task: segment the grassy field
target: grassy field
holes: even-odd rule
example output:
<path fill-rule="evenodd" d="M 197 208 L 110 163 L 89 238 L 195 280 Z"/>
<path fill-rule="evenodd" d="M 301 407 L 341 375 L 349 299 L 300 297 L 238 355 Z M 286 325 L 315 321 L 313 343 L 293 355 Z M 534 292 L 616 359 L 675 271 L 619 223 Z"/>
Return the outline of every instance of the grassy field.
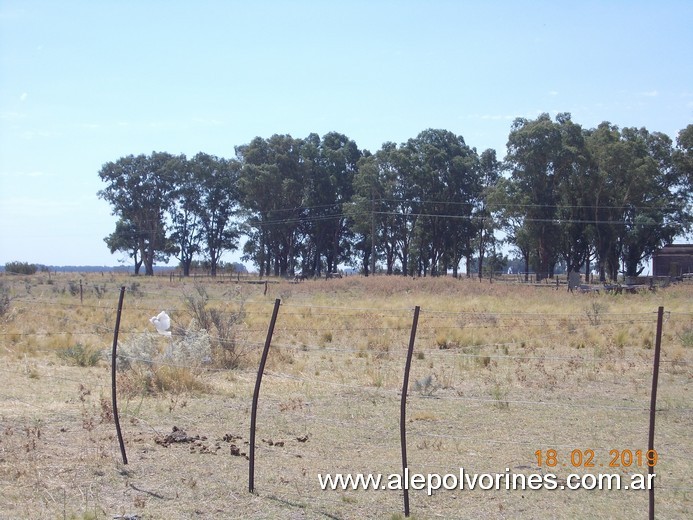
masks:
<path fill-rule="evenodd" d="M 0 519 L 53 519 L 402 518 L 402 491 L 321 491 L 318 473 L 401 473 L 399 403 L 414 306 L 421 308 L 409 385 L 407 416 L 408 462 L 411 473 L 518 473 L 555 473 L 561 485 L 570 473 L 647 473 L 646 464 L 611 467 L 612 450 L 646 450 L 657 308 L 665 309 L 655 437 L 657 518 L 685 518 L 693 507 L 693 409 L 691 402 L 693 367 L 693 285 L 681 284 L 638 294 L 572 294 L 561 288 L 450 279 L 361 278 L 261 284 L 105 275 L 44 274 L 0 279 Z M 411 518 L 631 518 L 647 516 L 647 491 L 500 490 L 440 490 L 430 496 L 424 491 L 410 490 Z M 248 493 L 248 449 L 251 406 L 258 364 L 276 298 L 282 299 L 259 401 L 256 445 L 255 494 Z M 118 403 L 129 464 L 122 464 L 111 408 L 110 352 L 120 286 L 126 287 L 119 339 Z M 148 319 L 166 309 L 173 321 L 171 338 L 158 335 Z M 593 450 L 595 467 L 571 467 L 572 450 Z M 553 449 L 559 454 L 556 467 L 539 466 L 535 452 Z"/>

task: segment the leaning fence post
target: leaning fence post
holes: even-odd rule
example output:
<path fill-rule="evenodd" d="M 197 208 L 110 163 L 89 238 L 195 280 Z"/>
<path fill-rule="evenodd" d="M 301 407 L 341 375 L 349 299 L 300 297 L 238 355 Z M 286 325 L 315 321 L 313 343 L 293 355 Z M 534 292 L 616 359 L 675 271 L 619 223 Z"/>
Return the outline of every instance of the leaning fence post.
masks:
<path fill-rule="evenodd" d="M 656 414 L 656 402 L 661 349 L 662 329 L 664 307 L 660 306 L 658 312 L 653 371 L 650 410 L 650 417 L 648 441 L 648 454 L 651 454 L 654 449 L 655 416 Z M 654 478 L 648 478 L 649 490 L 649 519 L 654 520 L 655 516 L 655 505 Z M 654 466 L 648 464 L 648 476 L 654 473 Z"/>
<path fill-rule="evenodd" d="M 121 286 L 113 340 L 111 366 L 112 392 L 112 404 L 114 421 L 123 461 L 123 464 L 127 465 L 128 463 L 118 415 L 116 391 L 116 355 L 119 329 L 125 290 L 125 286 Z"/>
<path fill-rule="evenodd" d="M 259 394 L 262 377 L 267 358 L 280 304 L 281 299 L 276 299 L 273 312 L 268 330 L 255 384 L 251 412 L 250 438 L 249 459 L 249 492 L 254 492 L 254 483 L 255 439 L 256 419 Z"/>
<path fill-rule="evenodd" d="M 402 458 L 403 478 L 408 478 L 408 470 L 406 444 L 406 400 L 408 389 L 408 385 L 410 369 L 418 322 L 420 307 L 416 306 L 414 310 L 414 314 L 406 360 L 401 398 L 400 428 L 401 448 Z M 404 513 L 407 518 L 409 515 L 409 505 L 408 482 L 405 482 L 403 488 L 404 496 Z"/>

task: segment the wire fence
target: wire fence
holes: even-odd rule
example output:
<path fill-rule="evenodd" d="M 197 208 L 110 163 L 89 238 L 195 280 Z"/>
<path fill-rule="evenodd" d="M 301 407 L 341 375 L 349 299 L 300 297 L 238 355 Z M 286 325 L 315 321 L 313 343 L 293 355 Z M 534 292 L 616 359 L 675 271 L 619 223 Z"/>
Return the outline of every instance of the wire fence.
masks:
<path fill-rule="evenodd" d="M 442 311 L 422 309 L 412 353 L 410 384 L 401 391 L 414 308 L 317 305 L 289 302 L 277 307 L 276 328 L 264 343 L 257 337 L 267 331 L 271 303 L 231 297 L 218 299 L 226 305 L 218 313 L 230 318 L 242 307 L 247 324 L 238 326 L 233 345 L 261 363 L 255 379 L 248 370 L 240 372 L 210 365 L 134 355 L 124 351 L 117 358 L 158 370 L 165 367 L 222 375 L 231 373 L 244 391 L 223 405 L 223 412 L 242 417 L 243 428 L 251 432 L 243 453 L 258 460 L 249 463 L 264 496 L 300 502 L 303 494 L 291 490 L 313 481 L 315 471 L 378 469 L 395 473 L 410 467 L 426 472 L 449 472 L 451 460 L 466 460 L 476 472 L 498 473 L 498 466 L 545 471 L 534 457 L 534 451 L 588 449 L 604 453 L 647 448 L 648 414 L 656 414 L 658 427 L 655 445 L 661 459 L 657 488 L 670 497 L 693 491 L 680 476 L 691 471 L 691 437 L 685 427 L 693 422 L 693 407 L 676 386 L 692 377 L 689 351 L 671 352 L 665 347 L 657 365 L 656 339 L 622 338 L 605 347 L 580 346 L 581 330 L 593 335 L 612 333 L 614 327 L 627 326 L 654 332 L 658 312 L 614 313 L 597 309 L 580 317 L 567 313 Z M 93 381 L 60 372 L 49 358 L 57 349 L 39 346 L 41 337 L 90 337 L 105 346 L 112 332 L 116 309 L 105 299 L 94 302 L 53 301 L 38 294 L 12 300 L 12 308 L 24 313 L 41 309 L 44 324 L 57 324 L 53 330 L 0 331 L 4 351 L 24 356 L 24 362 L 0 369 L 7 379 L 21 372 L 39 371 L 41 380 L 87 385 L 100 395 L 108 395 L 109 381 L 102 375 Z M 0 402 L 13 403 L 13 412 L 0 412 L 0 429 L 10 431 L 18 416 L 33 416 L 57 424 L 84 416 L 84 410 L 56 407 L 26 397 L 21 387 L 0 392 Z M 133 295 L 123 308 L 124 324 L 134 315 L 156 314 L 162 307 Z M 174 402 L 165 420 L 188 425 L 201 424 L 202 404 L 188 413 Z M 133 408 L 133 398 L 129 396 L 124 415 L 124 446 L 134 447 L 130 426 L 148 420 Z M 144 336 L 162 339 L 148 327 L 129 324 L 120 333 L 118 348 Z M 79 328 L 65 312 L 103 312 L 102 322 Z M 649 387 L 660 366 L 667 378 L 660 382 L 660 399 L 653 409 Z M 403 425 L 407 428 L 410 460 L 401 467 L 397 460 Z M 661 312 L 664 328 L 673 321 L 692 322 L 693 312 Z M 160 420 L 146 426 L 159 440 L 167 435 Z M 183 317 L 190 309 L 177 305 L 166 310 L 173 316 Z M 399 402 L 405 403 L 406 420 L 398 419 Z M 487 339 L 486 330 L 505 337 L 502 341 Z M 209 341 L 224 342 L 227 336 L 209 334 Z M 312 470 L 306 475 L 295 467 L 296 461 Z M 171 342 L 184 339 L 184 333 L 174 331 Z M 312 326 L 294 323 L 310 315 Z M 418 494 L 413 506 L 426 508 Z M 283 469 L 288 476 L 277 477 L 275 467 Z M 32 349 L 15 346 L 33 340 Z M 332 511 L 321 503 L 315 511 Z M 251 474 L 249 490 L 256 491 Z M 234 432 L 246 438 L 240 427 Z M 257 387 L 251 400 L 250 387 Z"/>

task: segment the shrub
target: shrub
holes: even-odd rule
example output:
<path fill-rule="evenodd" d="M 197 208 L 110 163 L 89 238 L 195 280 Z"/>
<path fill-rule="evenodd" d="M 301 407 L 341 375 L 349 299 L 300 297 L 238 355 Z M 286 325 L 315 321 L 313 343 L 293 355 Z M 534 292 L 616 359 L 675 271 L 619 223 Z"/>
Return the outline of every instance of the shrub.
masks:
<path fill-rule="evenodd" d="M 510 409 L 510 404 L 507 397 L 509 392 L 508 389 L 502 386 L 498 383 L 497 381 L 491 390 L 491 395 L 494 400 L 494 406 L 500 409 L 505 410 Z"/>
<path fill-rule="evenodd" d="M 215 366 L 222 368 L 238 368 L 246 352 L 237 344 L 235 335 L 237 326 L 243 321 L 245 314 L 242 301 L 239 310 L 232 312 L 223 312 L 218 309 L 209 306 L 209 297 L 204 287 L 197 285 L 195 294 L 184 296 L 184 303 L 194 323 L 198 325 L 200 331 L 205 331 L 208 335 L 211 347 L 210 358 Z"/>
<path fill-rule="evenodd" d="M 142 297 L 144 294 L 141 289 L 141 285 L 140 282 L 134 281 L 130 284 L 130 285 L 128 289 L 131 294 L 136 297 Z"/>
<path fill-rule="evenodd" d="M 590 305 L 585 308 L 585 313 L 591 325 L 596 326 L 600 325 L 603 315 L 608 311 L 608 307 L 602 303 L 596 301 L 592 301 Z"/>
<path fill-rule="evenodd" d="M 76 296 L 80 294 L 80 283 L 72 280 L 71 279 L 68 283 L 69 291 L 72 296 Z"/>
<path fill-rule="evenodd" d="M 10 306 L 10 302 L 9 291 L 7 287 L 4 284 L 0 283 L 0 318 L 6 315 L 9 310 Z"/>
<path fill-rule="evenodd" d="M 177 393 L 188 392 L 205 392 L 208 386 L 199 379 L 205 368 L 212 360 L 212 350 L 210 338 L 207 332 L 199 328 L 194 319 L 187 330 L 180 331 L 178 335 L 164 342 L 159 334 L 147 333 L 135 336 L 121 347 L 118 357 L 118 367 L 121 372 L 121 388 L 128 394 L 153 394 L 165 392 Z"/>
<path fill-rule="evenodd" d="M 88 367 L 95 366 L 102 357 L 102 353 L 101 351 L 90 346 L 85 346 L 79 343 L 58 352 L 58 356 L 70 363 L 82 367 Z"/>
<path fill-rule="evenodd" d="M 693 326 L 691 326 L 686 328 L 678 335 L 681 342 L 682 346 L 689 348 L 693 347 Z"/>
<path fill-rule="evenodd" d="M 5 271 L 9 273 L 27 275 L 32 275 L 37 272 L 38 268 L 35 264 L 30 264 L 26 262 L 13 261 L 5 264 Z"/>
<path fill-rule="evenodd" d="M 429 375 L 421 380 L 416 380 L 413 386 L 413 390 L 419 392 L 422 396 L 426 396 L 430 397 L 436 392 L 439 387 L 433 375 Z"/>
<path fill-rule="evenodd" d="M 106 285 L 104 284 L 100 285 L 96 284 L 92 287 L 98 299 L 102 299 L 105 295 L 107 291 Z"/>

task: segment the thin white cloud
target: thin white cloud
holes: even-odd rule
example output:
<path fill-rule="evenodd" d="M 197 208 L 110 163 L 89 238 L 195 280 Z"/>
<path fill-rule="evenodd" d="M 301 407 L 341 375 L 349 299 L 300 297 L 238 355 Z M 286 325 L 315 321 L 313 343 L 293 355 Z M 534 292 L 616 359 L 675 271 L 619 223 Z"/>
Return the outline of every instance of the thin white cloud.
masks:
<path fill-rule="evenodd" d="M 20 134 L 20 137 L 26 140 L 32 140 L 38 138 L 48 138 L 57 137 L 61 135 L 60 133 L 49 131 L 42 131 L 26 130 Z"/>
<path fill-rule="evenodd" d="M 559 94 L 558 91 L 553 90 L 548 92 L 548 94 L 551 96 L 557 96 Z"/>
<path fill-rule="evenodd" d="M 30 178 L 47 177 L 51 177 L 55 175 L 39 170 L 33 171 L 0 171 L 0 178 L 16 179 L 17 178 Z"/>
<path fill-rule="evenodd" d="M 650 91 L 642 92 L 640 95 L 644 97 L 658 97 L 659 94 L 657 90 L 654 90 Z"/>
<path fill-rule="evenodd" d="M 493 114 L 484 114 L 477 116 L 477 117 L 483 120 L 511 120 L 515 118 L 516 117 L 511 115 Z"/>
<path fill-rule="evenodd" d="M 49 218 L 53 219 L 69 213 L 79 213 L 81 206 L 80 202 L 67 199 L 57 199 L 49 198 L 21 196 L 23 197 L 12 197 L 0 199 L 1 214 L 7 221 L 16 222 L 24 218 L 30 218 L 34 220 L 41 218 Z"/>
<path fill-rule="evenodd" d="M 17 112 L 0 112 L 0 120 L 10 122 L 16 122 L 26 118 L 27 117 L 25 113 Z"/>
<path fill-rule="evenodd" d="M 27 92 L 23 92 L 20 96 L 20 100 L 21 102 L 25 102 L 26 101 L 28 97 L 28 93 Z"/>
<path fill-rule="evenodd" d="M 195 124 L 206 126 L 222 126 L 225 124 L 223 120 L 211 118 L 194 117 L 191 121 Z"/>

